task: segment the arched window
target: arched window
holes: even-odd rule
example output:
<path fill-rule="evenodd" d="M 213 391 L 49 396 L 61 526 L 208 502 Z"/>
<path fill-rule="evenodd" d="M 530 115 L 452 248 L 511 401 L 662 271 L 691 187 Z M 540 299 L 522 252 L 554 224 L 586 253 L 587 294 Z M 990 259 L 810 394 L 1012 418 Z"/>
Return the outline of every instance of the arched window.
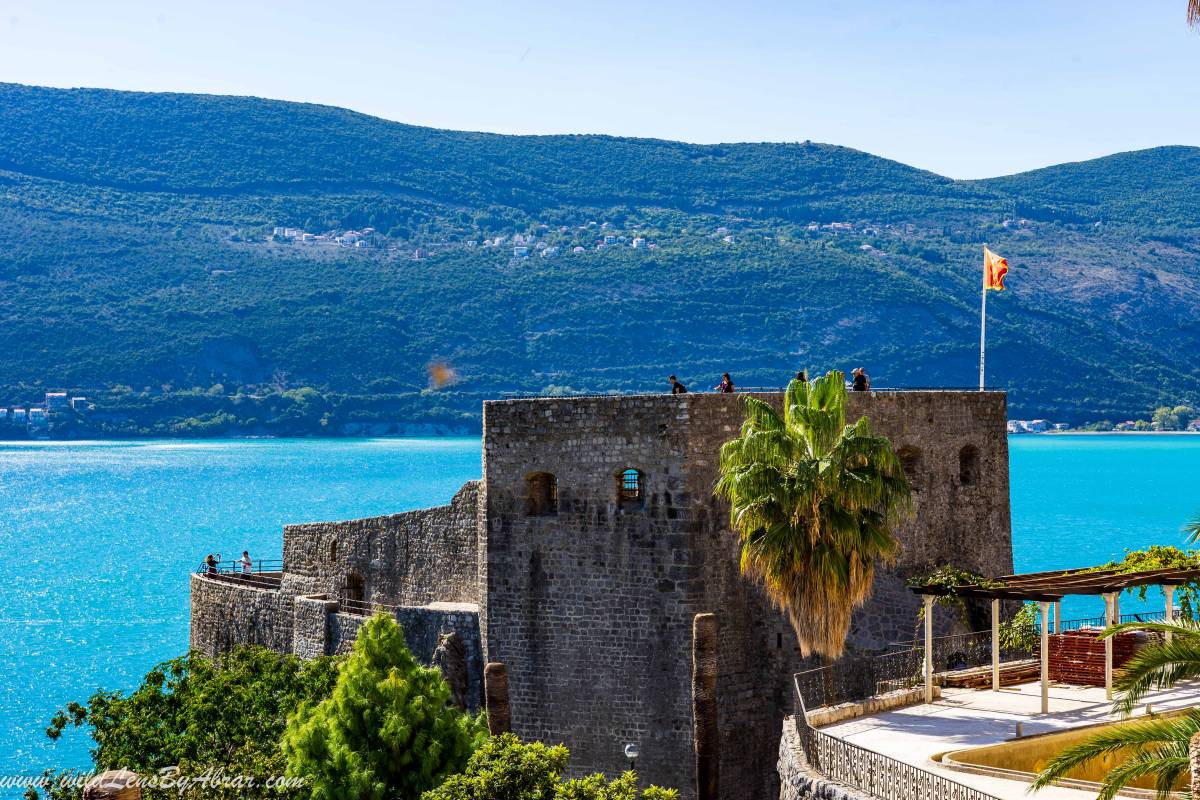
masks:
<path fill-rule="evenodd" d="M 922 468 L 922 454 L 918 448 L 908 445 L 901 447 L 896 453 L 910 486 L 915 491 L 919 491 L 921 486 Z"/>
<path fill-rule="evenodd" d="M 553 474 L 542 472 L 529 473 L 525 478 L 525 512 L 527 516 L 553 515 L 557 513 L 558 499 L 558 483 L 556 478 Z"/>
<path fill-rule="evenodd" d="M 618 473 L 617 478 L 618 499 L 621 505 L 628 507 L 634 507 L 643 505 L 645 491 L 644 482 L 644 473 L 634 468 L 628 468 Z"/>
<path fill-rule="evenodd" d="M 979 450 L 974 444 L 967 444 L 959 452 L 959 476 L 960 484 L 964 486 L 974 485 L 979 480 Z"/>
<path fill-rule="evenodd" d="M 355 573 L 349 573 L 346 578 L 345 585 L 344 598 L 347 603 L 361 606 L 364 602 L 365 593 L 364 590 L 364 581 L 362 577 Z"/>

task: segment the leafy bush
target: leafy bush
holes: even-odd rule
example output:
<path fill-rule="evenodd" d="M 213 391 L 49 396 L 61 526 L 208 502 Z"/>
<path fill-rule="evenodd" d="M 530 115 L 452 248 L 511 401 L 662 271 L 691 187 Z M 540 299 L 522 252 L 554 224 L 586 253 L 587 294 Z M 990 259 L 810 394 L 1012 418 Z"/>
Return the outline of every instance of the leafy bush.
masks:
<path fill-rule="evenodd" d="M 169 767 L 178 767 L 180 776 L 199 776 L 211 769 L 222 769 L 231 774 L 251 776 L 262 788 L 232 790 L 226 795 L 211 788 L 204 797 L 287 797 L 289 793 L 265 789 L 266 779 L 283 774 L 285 765 L 280 745 L 288 713 L 302 703 L 321 701 L 334 688 L 338 659 L 324 657 L 305 661 L 258 647 L 242 646 L 215 662 L 195 653 L 159 664 L 147 674 L 140 687 L 128 694 L 99 690 L 84 704 L 72 703 L 55 715 L 46 734 L 56 740 L 68 726 L 86 726 L 93 741 L 92 756 L 97 770 L 124 768 L 149 776 Z"/>
<path fill-rule="evenodd" d="M 611 782 L 602 775 L 596 774 L 580 779 L 564 781 L 561 777 L 569 758 L 569 751 L 562 745 L 548 746 L 539 742 L 523 744 L 511 733 L 487 740 L 474 754 L 462 773 L 452 776 L 436 789 L 425 793 L 421 800 L 639 800 L 677 800 L 677 790 L 652 786 L 639 793 L 635 773 L 629 770 Z"/>

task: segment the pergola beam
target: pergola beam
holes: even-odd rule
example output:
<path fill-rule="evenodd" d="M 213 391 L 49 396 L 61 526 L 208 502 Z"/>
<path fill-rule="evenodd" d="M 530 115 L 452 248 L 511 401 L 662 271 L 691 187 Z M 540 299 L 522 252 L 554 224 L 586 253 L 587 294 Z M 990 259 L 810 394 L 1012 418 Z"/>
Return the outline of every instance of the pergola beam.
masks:
<path fill-rule="evenodd" d="M 995 585 L 969 584 L 949 587 L 941 586 L 912 587 L 912 591 L 920 595 L 971 597 L 983 599 L 1007 599 L 1042 602 L 1057 602 L 1065 595 L 1103 595 L 1117 593 L 1127 588 L 1153 585 L 1172 586 L 1200 578 L 1200 568 L 1167 568 L 1129 573 L 1120 573 L 1110 569 L 1092 572 L 1068 571 L 1011 576 L 996 580 Z"/>

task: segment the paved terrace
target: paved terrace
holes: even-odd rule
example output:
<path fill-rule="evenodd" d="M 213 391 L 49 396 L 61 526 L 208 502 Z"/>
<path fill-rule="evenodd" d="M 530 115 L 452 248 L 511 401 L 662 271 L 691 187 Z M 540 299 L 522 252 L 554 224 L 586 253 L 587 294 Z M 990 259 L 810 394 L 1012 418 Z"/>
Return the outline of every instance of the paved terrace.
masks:
<path fill-rule="evenodd" d="M 1053 787 L 1029 795 L 1027 783 L 944 768 L 932 759 L 935 754 L 977 746 L 995 744 L 1015 738 L 1016 723 L 1021 722 L 1026 736 L 1118 719 L 1111 714 L 1112 703 L 1106 699 L 1104 687 L 1082 687 L 1051 684 L 1049 693 L 1050 713 L 1041 714 L 1041 684 L 1034 682 L 995 691 L 945 688 L 940 699 L 931 704 L 920 704 L 823 727 L 821 732 L 943 776 L 1005 800 L 1094 800 L 1095 792 Z M 1146 699 L 1157 713 L 1200 705 L 1200 683 L 1185 683 L 1165 691 L 1155 692 Z M 1144 705 L 1135 713 L 1135 717 L 1145 714 Z"/>

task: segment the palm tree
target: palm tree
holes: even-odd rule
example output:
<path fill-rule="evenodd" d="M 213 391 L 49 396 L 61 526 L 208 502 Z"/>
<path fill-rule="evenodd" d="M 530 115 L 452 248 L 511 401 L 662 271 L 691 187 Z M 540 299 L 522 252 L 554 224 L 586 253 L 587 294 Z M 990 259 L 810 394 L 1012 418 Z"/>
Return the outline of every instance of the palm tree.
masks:
<path fill-rule="evenodd" d="M 805 657 L 814 652 L 832 660 L 842 654 L 853 609 L 863 604 L 871 591 L 876 561 L 893 559 L 899 547 L 892 529 L 911 509 L 911 491 L 901 464 L 887 438 L 875 436 L 865 416 L 852 425 L 846 425 L 847 392 L 843 373 L 834 370 L 810 383 L 792 380 L 785 392 L 782 415 L 766 402 L 747 395 L 744 399 L 746 417 L 738 437 L 722 446 L 715 494 L 731 503 L 731 525 L 741 541 L 741 573 L 760 583 L 775 606 L 787 614 Z"/>
<path fill-rule="evenodd" d="M 1188 9 L 1188 23 L 1194 26 L 1200 26 L 1200 0 L 1189 0 Z"/>
<path fill-rule="evenodd" d="M 1146 777 L 1152 778 L 1159 797 L 1166 798 L 1190 772 L 1189 747 L 1191 737 L 1200 732 L 1200 709 L 1192 709 L 1182 716 L 1127 724 L 1111 728 L 1065 750 L 1050 761 L 1034 782 L 1033 788 L 1041 788 L 1067 776 L 1073 770 L 1094 760 L 1118 755 L 1124 760 L 1106 775 L 1097 800 L 1109 800 L 1132 781 Z M 1128 715 L 1149 691 L 1200 677 L 1200 625 L 1190 619 L 1159 623 L 1127 623 L 1110 627 L 1101 636 L 1108 637 L 1133 629 L 1172 635 L 1169 642 L 1164 639 L 1140 648 L 1116 675 L 1115 687 L 1120 691 L 1113 710 Z"/>

